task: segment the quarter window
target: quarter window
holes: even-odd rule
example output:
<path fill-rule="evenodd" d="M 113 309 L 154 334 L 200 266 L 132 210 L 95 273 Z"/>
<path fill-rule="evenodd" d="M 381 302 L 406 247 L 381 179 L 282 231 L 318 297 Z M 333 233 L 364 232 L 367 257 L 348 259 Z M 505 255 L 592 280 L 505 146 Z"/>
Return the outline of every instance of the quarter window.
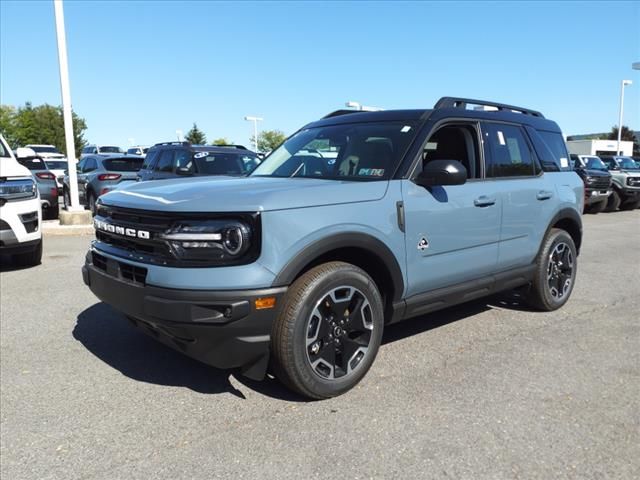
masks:
<path fill-rule="evenodd" d="M 527 141 L 521 128 L 512 125 L 498 124 L 485 124 L 484 129 L 486 168 L 486 176 L 489 178 L 501 177 L 530 176 L 535 175 L 535 164 L 531 150 Z"/>

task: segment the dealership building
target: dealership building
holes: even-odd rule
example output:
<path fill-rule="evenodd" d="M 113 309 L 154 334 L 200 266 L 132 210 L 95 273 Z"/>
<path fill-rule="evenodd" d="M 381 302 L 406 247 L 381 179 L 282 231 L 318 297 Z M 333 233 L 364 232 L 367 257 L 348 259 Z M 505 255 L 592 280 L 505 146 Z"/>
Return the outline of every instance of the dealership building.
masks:
<path fill-rule="evenodd" d="M 617 155 L 618 143 L 616 140 L 591 140 L 585 139 L 583 140 L 570 140 L 566 142 L 570 153 L 580 155 Z M 633 153 L 633 142 L 629 141 L 620 141 L 620 154 L 624 156 L 631 156 Z"/>

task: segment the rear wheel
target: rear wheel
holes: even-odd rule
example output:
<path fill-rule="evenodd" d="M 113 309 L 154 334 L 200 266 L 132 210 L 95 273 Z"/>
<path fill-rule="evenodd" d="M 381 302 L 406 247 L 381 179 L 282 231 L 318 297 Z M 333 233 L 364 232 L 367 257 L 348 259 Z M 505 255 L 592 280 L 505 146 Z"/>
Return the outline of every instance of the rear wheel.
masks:
<path fill-rule="evenodd" d="M 364 376 L 372 365 L 381 342 L 383 327 L 383 306 L 381 297 L 376 285 L 368 274 L 356 266 L 341 262 L 330 262 L 311 269 L 294 282 L 287 293 L 283 307 L 274 323 L 272 334 L 272 348 L 275 371 L 280 380 L 294 390 L 305 396 L 316 399 L 330 398 L 344 393 L 355 386 Z"/>
<path fill-rule="evenodd" d="M 631 200 L 633 201 L 623 203 L 623 204 L 619 206 L 620 210 L 632 210 L 638 208 L 640 205 L 640 200 Z"/>
<path fill-rule="evenodd" d="M 90 212 L 91 210 L 92 215 L 96 215 L 96 200 L 95 196 L 93 192 L 89 192 L 87 196 L 87 201 Z"/>
<path fill-rule="evenodd" d="M 528 303 L 535 308 L 546 311 L 553 311 L 563 306 L 568 300 L 574 287 L 577 270 L 577 251 L 572 237 L 564 230 L 553 228 L 547 235 L 536 260 L 536 267 L 533 284 L 528 295 Z"/>
<path fill-rule="evenodd" d="M 621 198 L 619 194 L 616 190 L 614 188 L 611 194 L 608 199 L 607 204 L 605 208 L 605 211 L 610 212 L 617 211 L 620 206 L 621 202 Z"/>

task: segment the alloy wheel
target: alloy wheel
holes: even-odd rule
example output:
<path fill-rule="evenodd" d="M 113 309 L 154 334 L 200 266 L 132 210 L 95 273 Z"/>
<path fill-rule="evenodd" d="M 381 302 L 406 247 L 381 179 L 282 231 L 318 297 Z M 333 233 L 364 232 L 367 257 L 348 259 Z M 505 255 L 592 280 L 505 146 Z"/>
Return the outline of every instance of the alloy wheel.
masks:
<path fill-rule="evenodd" d="M 571 248 L 565 242 L 560 242 L 554 247 L 549 256 L 547 271 L 547 278 L 550 295 L 556 300 L 561 300 L 570 290 L 572 285 L 574 272 L 574 260 Z"/>

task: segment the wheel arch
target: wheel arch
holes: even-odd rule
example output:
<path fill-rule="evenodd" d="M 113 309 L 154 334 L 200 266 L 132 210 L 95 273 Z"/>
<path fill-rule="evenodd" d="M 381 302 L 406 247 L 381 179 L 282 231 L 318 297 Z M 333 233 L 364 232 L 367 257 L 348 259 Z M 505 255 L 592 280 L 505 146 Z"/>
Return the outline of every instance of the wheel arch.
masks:
<path fill-rule="evenodd" d="M 543 242 L 552 228 L 558 228 L 567 232 L 572 238 L 579 254 L 582 241 L 582 220 L 580 214 L 574 209 L 566 208 L 559 211 L 553 218 L 549 224 L 542 241 Z"/>
<path fill-rule="evenodd" d="M 389 247 L 382 241 L 368 234 L 356 232 L 343 232 L 316 241 L 310 244 L 297 254 L 277 275 L 272 284 L 274 286 L 288 286 L 308 270 L 320 264 L 332 261 L 343 261 L 357 266 L 365 271 L 372 277 L 379 289 L 385 304 L 385 317 L 392 312 L 393 304 L 401 301 L 404 291 L 404 276 L 397 259 Z"/>

